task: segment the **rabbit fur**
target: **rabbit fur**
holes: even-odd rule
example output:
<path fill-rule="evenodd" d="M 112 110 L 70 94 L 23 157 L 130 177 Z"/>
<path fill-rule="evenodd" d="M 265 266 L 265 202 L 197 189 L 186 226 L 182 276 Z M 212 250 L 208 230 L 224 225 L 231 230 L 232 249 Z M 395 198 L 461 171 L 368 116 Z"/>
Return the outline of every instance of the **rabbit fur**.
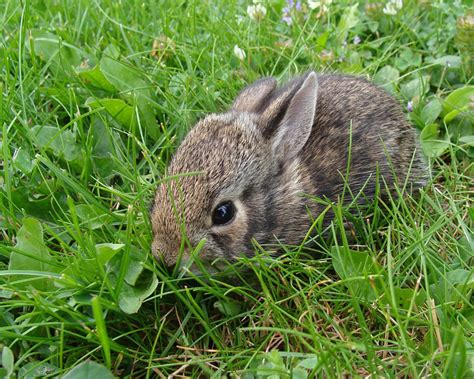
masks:
<path fill-rule="evenodd" d="M 263 245 L 279 242 L 292 245 L 301 243 L 308 231 L 312 220 L 325 208 L 304 194 L 335 200 L 341 195 L 346 181 L 353 195 L 362 190 L 366 199 L 375 197 L 378 176 L 381 187 L 392 190 L 397 182 L 401 187 L 406 181 L 413 189 L 423 185 L 427 174 L 427 168 L 418 145 L 416 132 L 407 121 L 398 102 L 384 90 L 359 77 L 308 72 L 278 89 L 276 78 L 262 78 L 244 89 L 235 100 L 230 110 L 221 114 L 212 114 L 199 121 L 189 132 L 177 150 L 167 170 L 167 179 L 163 180 L 157 189 L 150 213 L 153 232 L 152 253 L 168 266 L 188 264 L 192 250 L 202 239 L 206 241 L 198 256 L 207 266 L 220 260 L 233 261 L 241 255 L 254 256 L 254 240 Z M 213 224 L 213 210 L 224 202 L 232 202 L 234 214 L 232 221 L 221 226 Z"/>

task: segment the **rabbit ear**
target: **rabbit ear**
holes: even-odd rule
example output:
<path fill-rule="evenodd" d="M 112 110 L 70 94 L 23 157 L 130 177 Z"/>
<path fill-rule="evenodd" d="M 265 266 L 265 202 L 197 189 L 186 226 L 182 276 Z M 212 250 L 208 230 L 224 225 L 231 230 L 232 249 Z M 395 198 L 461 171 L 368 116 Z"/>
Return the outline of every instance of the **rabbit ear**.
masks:
<path fill-rule="evenodd" d="M 270 93 L 276 88 L 277 84 L 276 79 L 270 77 L 268 78 L 263 78 L 255 82 L 249 86 L 242 90 L 235 100 L 233 104 L 232 109 L 238 111 L 253 113 L 257 112 L 261 107 L 263 103 Z"/>
<path fill-rule="evenodd" d="M 261 115 L 267 130 L 266 134 L 270 136 L 270 140 L 272 144 L 272 150 L 276 159 L 281 162 L 294 158 L 301 150 L 306 143 L 311 133 L 314 121 L 316 109 L 318 84 L 317 76 L 315 72 L 309 72 L 302 82 L 296 83 L 292 83 L 275 99 L 270 104 Z"/>

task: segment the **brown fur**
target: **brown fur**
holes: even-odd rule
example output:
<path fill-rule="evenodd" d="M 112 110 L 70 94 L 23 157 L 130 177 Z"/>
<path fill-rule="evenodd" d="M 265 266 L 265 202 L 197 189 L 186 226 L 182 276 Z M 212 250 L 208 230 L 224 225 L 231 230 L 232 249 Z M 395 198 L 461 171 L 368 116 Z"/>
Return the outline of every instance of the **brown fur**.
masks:
<path fill-rule="evenodd" d="M 399 105 L 389 94 L 360 78 L 349 76 L 317 75 L 312 72 L 295 79 L 278 89 L 273 78 L 262 79 L 243 90 L 228 113 L 210 115 L 199 122 L 188 134 L 177 151 L 168 169 L 168 177 L 189 173 L 193 174 L 166 181 L 157 190 L 151 212 L 154 237 L 152 251 L 168 265 L 175 265 L 181 253 L 185 264 L 189 258 L 189 252 L 202 238 L 207 239 L 199 258 L 209 263 L 219 258 L 231 261 L 243 254 L 253 256 L 252 239 L 264 245 L 274 243 L 275 239 L 288 244 L 297 244 L 302 241 L 310 225 L 309 209 L 314 218 L 322 211 L 322 207 L 301 194 L 307 194 L 336 200 L 342 191 L 349 158 L 349 142 L 351 137 L 349 185 L 355 195 L 364 187 L 364 194 L 371 199 L 375 193 L 377 169 L 389 189 L 393 189 L 395 181 L 403 185 L 410 170 L 409 182 L 413 188 L 423 185 L 427 168 L 420 154 L 415 133 L 407 121 Z M 223 200 L 235 202 L 237 212 L 234 221 L 224 226 L 212 226 L 211 214 L 215 206 Z M 189 241 L 181 240 L 184 234 Z"/>

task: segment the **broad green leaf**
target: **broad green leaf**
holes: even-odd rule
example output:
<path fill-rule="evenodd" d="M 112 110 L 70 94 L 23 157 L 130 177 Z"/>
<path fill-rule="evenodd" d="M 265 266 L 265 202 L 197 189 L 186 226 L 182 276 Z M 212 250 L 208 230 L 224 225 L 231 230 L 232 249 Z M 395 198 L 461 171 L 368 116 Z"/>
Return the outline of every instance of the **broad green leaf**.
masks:
<path fill-rule="evenodd" d="M 4 346 L 2 350 L 2 365 L 6 370 L 6 377 L 8 378 L 13 375 L 14 370 L 15 366 L 14 363 L 14 357 L 13 353 L 9 347 L 5 346 Z"/>
<path fill-rule="evenodd" d="M 335 247 L 332 250 L 333 265 L 335 270 L 346 286 L 352 290 L 354 294 L 360 296 L 369 300 L 373 300 L 375 296 L 371 285 L 375 285 L 376 281 L 369 278 L 369 275 L 377 275 L 381 270 L 380 266 L 368 253 L 349 250 L 348 249 Z"/>
<path fill-rule="evenodd" d="M 451 94 L 447 96 L 443 104 L 444 121 L 448 123 L 453 119 L 460 113 L 468 110 L 470 102 L 472 102 L 474 98 L 474 86 L 467 86 L 454 90 Z"/>
<path fill-rule="evenodd" d="M 9 299 L 11 299 L 13 296 L 14 292 L 11 290 L 4 289 L 0 289 L 0 298 Z"/>
<path fill-rule="evenodd" d="M 398 57 L 395 60 L 395 66 L 402 71 L 404 71 L 409 68 L 412 67 L 418 67 L 421 65 L 422 61 L 421 54 L 417 53 L 414 53 L 412 49 L 408 48 L 403 48 L 400 53 Z"/>
<path fill-rule="evenodd" d="M 99 244 L 95 245 L 97 257 L 98 262 L 102 265 L 104 265 L 114 256 L 119 252 L 122 250 L 125 245 L 124 244 L 102 243 L 103 244 Z"/>
<path fill-rule="evenodd" d="M 464 136 L 459 138 L 459 142 L 461 145 L 474 146 L 474 135 L 467 135 L 469 136 Z"/>
<path fill-rule="evenodd" d="M 109 82 L 101 71 L 99 65 L 97 65 L 91 69 L 83 70 L 76 70 L 79 77 L 84 80 L 85 83 L 112 93 L 116 92 L 115 87 Z"/>
<path fill-rule="evenodd" d="M 431 62 L 432 64 L 444 66 L 448 68 L 457 69 L 461 67 L 462 61 L 460 56 L 448 55 L 435 59 Z"/>
<path fill-rule="evenodd" d="M 49 253 L 48 249 L 45 244 L 43 238 L 43 229 L 41 224 L 38 220 L 31 218 L 24 218 L 23 225 L 18 232 L 17 237 L 17 242 L 15 246 L 16 251 L 13 251 L 10 256 L 9 266 L 9 270 L 52 272 L 54 273 L 59 271 L 58 266 L 54 265 L 55 260 Z M 43 290 L 51 286 L 47 279 L 39 279 L 27 283 L 38 289 Z M 20 276 L 12 275 L 12 280 L 20 279 Z M 20 283 L 16 286 L 26 286 L 26 284 Z M 21 276 L 22 280 L 26 276 Z"/>
<path fill-rule="evenodd" d="M 101 277 L 105 271 L 99 268 L 99 259 L 97 256 L 97 251 L 95 257 L 88 257 L 89 252 L 85 252 L 81 249 L 70 264 L 60 273 L 66 279 L 62 281 L 62 285 L 67 286 L 70 284 L 69 278 L 79 283 L 87 285 L 95 282 L 102 279 Z M 104 261 L 107 257 L 101 257 Z M 112 279 L 115 276 L 111 275 Z"/>
<path fill-rule="evenodd" d="M 425 303 L 426 299 L 426 294 L 422 291 L 415 292 L 412 288 L 404 288 L 394 287 L 393 290 L 395 298 L 391 300 L 391 293 L 389 292 L 384 293 L 380 300 L 384 304 L 390 304 L 390 306 L 393 302 L 398 309 L 408 310 L 412 302 L 416 305 L 420 307 Z"/>
<path fill-rule="evenodd" d="M 152 104 L 154 97 L 151 89 L 151 85 L 137 70 L 126 64 L 106 56 L 100 60 L 100 69 L 105 77 L 117 90 L 121 91 L 121 95 L 127 98 L 130 104 L 136 103 L 140 111 L 141 116 L 143 117 L 142 124 L 146 127 L 146 131 L 152 138 L 156 139 L 159 131 L 155 118 L 155 113 Z"/>
<path fill-rule="evenodd" d="M 51 69 L 55 74 L 64 73 L 69 74 L 73 72 L 74 67 L 80 66 L 83 61 L 89 61 L 94 58 L 82 50 L 61 40 L 57 35 L 43 30 L 34 29 L 31 30 L 29 35 L 30 41 L 33 45 L 34 53 L 42 60 L 49 64 Z M 30 47 L 28 43 L 26 47 Z"/>
<path fill-rule="evenodd" d="M 312 370 L 316 368 L 319 362 L 318 357 L 319 356 L 314 355 L 313 357 L 309 357 L 302 360 L 297 364 L 297 367 L 301 367 L 307 369 Z"/>
<path fill-rule="evenodd" d="M 379 22 L 371 20 L 365 21 L 366 23 L 366 24 L 372 33 L 374 34 L 378 31 L 379 27 Z"/>
<path fill-rule="evenodd" d="M 341 17 L 337 27 L 338 35 L 338 39 L 341 43 L 347 39 L 348 31 L 354 27 L 359 23 L 358 7 L 358 3 L 351 6 L 346 7 Z"/>
<path fill-rule="evenodd" d="M 462 111 L 466 110 L 466 108 L 462 109 L 457 109 L 450 111 L 452 112 L 447 113 L 443 119 L 443 120 L 445 123 L 449 123 L 459 115 Z"/>
<path fill-rule="evenodd" d="M 449 271 L 439 277 L 439 279 L 437 283 L 431 286 L 431 290 L 438 303 L 451 303 L 457 307 L 460 304 L 465 304 L 470 307 L 469 297 L 474 287 L 474 269 L 467 270 L 465 269 L 454 269 L 456 270 Z M 467 305 L 465 302 L 464 298 L 467 298 Z"/>
<path fill-rule="evenodd" d="M 290 379 L 289 373 L 288 375 L 285 370 L 278 367 L 274 367 L 276 366 L 270 362 L 267 362 L 264 364 L 259 365 L 256 371 L 256 378 L 261 379 Z"/>
<path fill-rule="evenodd" d="M 442 106 L 440 100 L 436 98 L 434 98 L 424 106 L 421 113 L 421 117 L 425 124 L 432 124 L 437 119 L 441 112 L 442 108 Z"/>
<path fill-rule="evenodd" d="M 389 66 L 385 66 L 376 73 L 373 79 L 374 83 L 384 88 L 388 91 L 392 93 L 396 93 L 396 86 L 399 79 L 399 71 L 393 67 L 388 65 Z"/>
<path fill-rule="evenodd" d="M 139 261 L 135 259 L 131 259 L 128 263 L 127 270 L 125 274 L 124 280 L 131 286 L 135 286 L 137 281 L 140 276 L 141 273 L 143 272 L 144 266 L 143 262 Z"/>
<path fill-rule="evenodd" d="M 136 313 L 145 299 L 152 294 L 158 285 L 158 281 L 154 273 L 145 269 L 140 276 L 140 280 L 138 280 L 136 286 L 131 286 L 125 282 L 122 286 L 119 296 L 119 305 L 123 312 L 130 314 Z"/>
<path fill-rule="evenodd" d="M 469 270 L 461 269 L 457 269 L 446 273 L 446 280 L 452 285 L 466 285 L 470 287 L 474 287 L 474 269 Z"/>
<path fill-rule="evenodd" d="M 18 379 L 33 379 L 40 378 L 51 377 L 60 370 L 57 367 L 47 362 L 43 362 L 33 361 L 34 362 L 29 362 L 24 365 L 20 369 L 18 373 Z"/>
<path fill-rule="evenodd" d="M 214 308 L 216 308 L 223 314 L 227 316 L 234 316 L 238 315 L 241 311 L 241 307 L 240 303 L 230 299 L 224 299 L 222 300 L 216 301 L 214 304 Z"/>
<path fill-rule="evenodd" d="M 420 135 L 423 152 L 429 157 L 437 157 L 445 152 L 449 145 L 449 140 L 447 136 L 440 136 L 439 126 L 436 124 L 429 124 L 424 127 Z"/>
<path fill-rule="evenodd" d="M 342 248 L 333 248 L 332 250 L 333 264 L 336 271 L 341 278 L 342 279 L 350 278 L 368 274 L 369 275 L 377 274 L 376 266 L 378 266 L 376 263 L 368 253 L 349 250 Z"/>
<path fill-rule="evenodd" d="M 137 70 L 130 66 L 117 60 L 106 56 L 100 60 L 100 69 L 106 79 L 119 91 L 123 91 L 125 96 L 135 94 L 151 98 L 150 89 L 150 85 Z"/>
<path fill-rule="evenodd" d="M 99 158 L 105 158 L 110 160 L 111 155 L 115 155 L 115 149 L 112 137 L 114 136 L 114 132 L 102 121 L 100 117 L 94 116 L 93 115 L 91 124 L 92 134 L 94 139 L 93 156 Z"/>
<path fill-rule="evenodd" d="M 111 43 L 104 49 L 104 56 L 107 56 L 114 59 L 118 59 L 120 55 L 120 51 L 118 47 L 115 45 Z"/>
<path fill-rule="evenodd" d="M 113 99 L 109 98 L 103 99 L 98 99 L 90 98 L 86 101 L 85 105 L 93 109 L 100 109 L 102 108 L 106 111 L 122 126 L 127 130 L 131 129 L 134 122 L 135 118 L 133 107 L 129 105 L 121 99 Z"/>
<path fill-rule="evenodd" d="M 70 93 L 63 88 L 51 87 L 38 87 L 38 92 L 45 96 L 46 96 L 55 100 L 55 102 L 64 103 L 68 103 L 70 100 Z"/>
<path fill-rule="evenodd" d="M 52 202 L 56 203 L 59 202 L 62 206 L 65 202 L 65 195 L 60 188 L 52 185 L 51 190 L 55 192 L 39 199 L 34 196 L 37 192 L 37 188 L 23 186 L 15 189 L 11 192 L 12 201 L 19 209 L 23 209 L 26 215 L 32 216 L 38 219 L 48 221 L 54 221 L 54 217 L 52 215 Z"/>
<path fill-rule="evenodd" d="M 291 378 L 294 379 L 304 379 L 308 378 L 308 374 L 307 371 L 302 368 L 298 367 L 291 369 Z"/>
<path fill-rule="evenodd" d="M 316 42 L 318 47 L 322 49 L 326 48 L 327 41 L 330 35 L 328 31 L 326 31 L 318 35 Z"/>
<path fill-rule="evenodd" d="M 34 29 L 30 31 L 29 36 L 30 41 L 34 46 L 34 52 L 40 59 L 44 61 L 48 61 L 56 58 L 59 51 L 59 39 L 55 34 L 42 30 Z M 30 46 L 27 44 L 28 48 Z"/>
<path fill-rule="evenodd" d="M 352 51 L 347 54 L 346 60 L 344 62 L 344 66 L 346 71 L 357 73 L 355 72 L 360 72 L 363 68 L 360 55 L 357 51 Z"/>
<path fill-rule="evenodd" d="M 116 166 L 115 160 L 110 158 L 115 155 L 115 147 L 119 146 L 117 134 L 113 129 L 108 126 L 97 116 L 93 116 L 91 123 L 91 130 L 94 141 L 93 150 L 93 164 L 99 175 L 105 178 L 109 178 L 116 174 L 115 168 Z"/>
<path fill-rule="evenodd" d="M 448 337 L 450 340 L 447 345 L 451 351 L 449 359 L 445 368 L 443 377 L 448 378 L 455 378 L 470 379 L 474 378 L 474 368 L 472 360 L 473 354 L 471 342 L 465 340 L 465 336 L 467 335 L 466 330 L 458 326 L 452 329 L 453 338 L 452 339 Z"/>
<path fill-rule="evenodd" d="M 186 91 L 187 88 L 191 80 L 188 74 L 179 72 L 175 75 L 172 76 L 169 81 L 168 86 L 169 91 L 175 96 L 177 97 L 181 97 L 185 95 Z"/>
<path fill-rule="evenodd" d="M 96 378 L 105 379 L 110 379 L 115 378 L 113 374 L 104 366 L 95 362 L 91 361 L 87 361 L 78 365 L 65 375 L 64 374 L 63 379 L 98 379 Z"/>
<path fill-rule="evenodd" d="M 35 160 L 31 158 L 31 157 L 27 150 L 23 148 L 19 148 L 15 153 L 13 157 L 13 161 L 16 168 L 25 174 L 27 174 L 31 173 L 31 172 L 35 166 Z"/>
<path fill-rule="evenodd" d="M 141 280 L 143 280 L 142 274 L 144 273 L 144 260 L 146 260 L 147 252 L 139 249 L 134 249 L 130 254 L 125 268 L 125 272 L 124 279 L 127 284 L 133 287 Z M 109 260 L 108 264 L 108 268 L 109 272 L 116 273 L 120 272 L 122 268 L 122 263 L 124 258 L 121 251 L 120 254 L 116 255 Z M 117 279 L 113 274 L 110 279 L 115 283 Z"/>
<path fill-rule="evenodd" d="M 279 350 L 275 349 L 273 349 L 267 354 L 266 355 L 267 359 L 271 362 L 277 367 L 284 369 L 285 367 L 285 365 L 282 357 Z"/>
<path fill-rule="evenodd" d="M 423 75 L 425 76 L 419 76 L 406 83 L 401 85 L 401 92 L 405 98 L 410 100 L 416 97 L 420 97 L 427 93 L 429 89 L 429 76 Z"/>
<path fill-rule="evenodd" d="M 49 126 L 35 125 L 31 130 L 32 137 L 40 147 L 49 149 L 56 155 L 64 157 L 65 160 L 72 161 L 81 157 L 81 149 L 76 143 L 74 134 L 70 131 L 66 130 L 62 130 L 57 127 Z"/>
<path fill-rule="evenodd" d="M 89 204 L 80 204 L 75 206 L 75 210 L 78 217 L 81 222 L 86 225 L 92 229 L 97 229 L 101 228 L 112 220 L 112 217 L 110 213 L 100 213 L 97 208 Z"/>

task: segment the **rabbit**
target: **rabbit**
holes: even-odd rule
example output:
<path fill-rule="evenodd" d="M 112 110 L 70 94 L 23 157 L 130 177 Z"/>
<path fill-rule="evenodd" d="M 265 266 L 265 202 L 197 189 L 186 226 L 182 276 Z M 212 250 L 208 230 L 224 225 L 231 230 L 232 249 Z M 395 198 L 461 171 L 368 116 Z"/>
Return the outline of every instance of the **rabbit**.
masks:
<path fill-rule="evenodd" d="M 317 74 L 312 70 L 277 89 L 277 79 L 270 77 L 260 79 L 244 89 L 237 97 L 229 111 L 221 114 L 211 114 L 201 120 L 191 129 L 178 148 L 167 169 L 167 179 L 161 181 L 151 205 L 150 215 L 153 233 L 152 253 L 168 266 L 186 266 L 191 261 L 190 253 L 202 239 L 206 240 L 198 254 L 201 261 L 208 268 L 219 267 L 219 261 L 235 262 L 241 255 L 250 257 L 255 254 L 254 242 L 263 245 L 282 243 L 289 245 L 301 244 L 313 221 L 326 208 L 306 195 L 337 201 L 343 191 L 346 181 L 353 195 L 363 190 L 365 200 L 374 198 L 378 179 L 380 187 L 393 191 L 397 182 L 400 187 L 407 183 L 415 190 L 426 183 L 427 166 L 419 148 L 417 134 L 407 121 L 399 103 L 384 90 L 359 77 L 333 74 Z"/>

